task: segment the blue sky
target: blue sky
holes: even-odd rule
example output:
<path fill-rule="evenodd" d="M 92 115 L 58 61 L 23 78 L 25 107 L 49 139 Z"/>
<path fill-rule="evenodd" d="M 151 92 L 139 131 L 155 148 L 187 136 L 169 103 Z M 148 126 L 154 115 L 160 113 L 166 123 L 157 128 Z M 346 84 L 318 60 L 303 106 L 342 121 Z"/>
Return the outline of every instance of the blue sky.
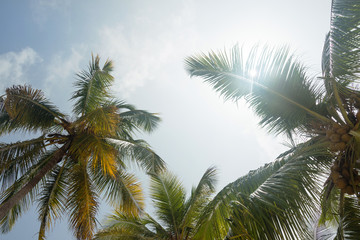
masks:
<path fill-rule="evenodd" d="M 272 45 L 288 44 L 308 67 L 312 76 L 320 73 L 320 60 L 323 42 L 329 26 L 330 1 L 260 0 L 193 1 L 189 0 L 165 1 L 116 1 L 32 0 L 27 1 L 0 1 L 0 91 L 14 84 L 29 84 L 44 91 L 46 96 L 65 112 L 71 113 L 71 104 L 68 100 L 71 95 L 76 72 L 86 68 L 92 53 L 114 60 L 116 82 L 112 90 L 117 97 L 134 104 L 139 108 L 159 113 L 163 120 L 158 130 L 151 135 L 140 136 L 148 141 L 156 151 L 168 163 L 169 169 L 179 175 L 188 189 L 196 183 L 207 168 L 214 165 L 219 169 L 219 188 L 267 162 L 271 161 L 285 149 L 282 138 L 268 135 L 256 126 L 256 119 L 243 103 L 226 103 L 199 79 L 190 79 L 184 69 L 184 57 L 204 51 L 229 48 L 237 42 L 246 48 L 260 42 Z M 36 204 L 20 219 L 10 234 L 0 235 L 1 240 L 26 239 L 35 239 L 39 226 L 36 214 Z M 48 235 L 49 240 L 73 239 L 65 216 Z M 108 210 L 105 206 L 99 215 L 100 223 Z M 10 136 L 1 136 L 0 141 L 12 141 Z M 145 187 L 148 178 L 141 176 Z"/>

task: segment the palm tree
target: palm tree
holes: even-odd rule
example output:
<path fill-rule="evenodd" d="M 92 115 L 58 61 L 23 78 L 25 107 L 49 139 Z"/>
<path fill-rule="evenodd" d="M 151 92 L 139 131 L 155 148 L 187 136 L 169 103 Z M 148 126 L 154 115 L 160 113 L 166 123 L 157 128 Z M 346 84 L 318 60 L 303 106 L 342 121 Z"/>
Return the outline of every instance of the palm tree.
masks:
<path fill-rule="evenodd" d="M 360 70 L 360 3 L 356 0 L 332 0 L 330 30 L 326 37 L 322 55 L 322 75 L 317 78 L 312 78 L 306 75 L 306 68 L 290 53 L 288 48 L 253 47 L 246 59 L 242 55 L 241 50 L 236 46 L 229 52 L 212 52 L 193 56 L 186 59 L 187 70 L 191 76 L 201 77 L 226 99 L 236 101 L 243 97 L 259 118 L 261 127 L 266 127 L 269 132 L 277 134 L 286 134 L 291 142 L 304 141 L 296 147 L 298 152 L 315 162 L 321 160 L 328 173 L 321 196 L 321 212 L 319 220 L 319 225 L 327 225 L 332 222 L 337 225 L 336 239 L 355 238 L 360 235 L 360 207 L 358 203 L 360 196 L 359 160 L 360 156 L 360 112 L 360 92 L 357 86 Z M 245 231 L 252 231 L 251 226 L 237 226 L 237 221 L 241 222 L 242 217 L 235 213 L 244 207 L 248 207 L 253 203 L 240 199 L 241 204 L 235 211 L 232 218 L 233 230 L 235 234 L 241 228 L 240 234 Z M 276 195 L 287 201 L 288 195 L 285 190 L 283 195 Z M 324 168 L 314 168 L 313 171 L 321 173 Z M 320 196 L 312 192 L 307 192 L 316 199 Z M 291 182 L 282 187 L 287 190 L 291 187 Z M 308 211 L 303 209 L 293 209 L 290 211 Z M 317 235 L 319 228 L 315 228 L 313 235 Z M 311 184 L 311 179 L 307 180 L 306 184 Z M 278 220 L 274 220 L 271 224 L 276 224 Z M 300 172 L 303 165 L 298 165 Z M 251 75 L 256 70 L 256 76 Z"/>
<path fill-rule="evenodd" d="M 121 211 L 115 211 L 114 215 L 110 216 L 107 226 L 103 230 L 96 234 L 95 239 L 103 240 L 126 239 L 155 239 L 174 240 L 193 239 L 197 235 L 198 229 L 199 218 L 209 201 L 211 196 L 215 190 L 214 185 L 216 181 L 216 173 L 215 168 L 209 168 L 205 172 L 197 186 L 192 189 L 190 197 L 186 200 L 186 192 L 178 178 L 169 172 L 164 172 L 160 174 L 152 174 L 151 179 L 150 194 L 154 204 L 154 209 L 159 222 L 146 213 L 139 216 Z"/>
<path fill-rule="evenodd" d="M 306 157 L 298 152 L 298 148 L 292 150 L 280 156 L 277 160 L 249 173 L 226 186 L 211 199 L 214 190 L 215 176 L 215 168 L 209 168 L 204 174 L 196 188 L 192 190 L 190 198 L 186 200 L 184 189 L 178 179 L 166 172 L 159 175 L 152 175 L 151 194 L 154 205 L 156 216 L 159 221 L 145 213 L 135 216 L 130 213 L 117 212 L 109 217 L 106 227 L 95 235 L 95 239 L 102 240 L 152 239 L 181 240 L 234 239 L 310 239 L 311 233 L 307 231 L 317 205 L 311 204 L 319 193 L 319 184 L 321 176 L 318 170 L 314 171 L 316 167 L 323 168 L 322 154 L 319 153 L 318 158 Z M 286 200 L 278 196 L 286 192 L 289 196 Z"/>
<path fill-rule="evenodd" d="M 0 143 L 0 182 L 2 186 L 0 214 L 2 232 L 9 231 L 17 219 L 31 202 L 37 202 L 40 222 L 39 239 L 45 239 L 45 230 L 50 227 L 54 220 L 62 216 L 66 211 L 69 215 L 70 225 L 77 239 L 91 239 L 96 225 L 96 214 L 98 210 L 100 193 L 110 202 L 124 211 L 135 214 L 141 212 L 143 208 L 143 199 L 140 186 L 134 175 L 127 172 L 126 167 L 131 159 L 148 172 L 157 172 L 164 168 L 164 161 L 151 150 L 146 142 L 132 137 L 135 131 L 143 131 L 150 132 L 155 129 L 160 119 L 155 115 L 143 110 L 138 110 L 133 106 L 115 99 L 109 92 L 113 79 L 110 73 L 114 67 L 111 61 L 106 61 L 103 67 L 99 67 L 100 57 L 92 57 L 88 71 L 83 71 L 77 75 L 78 79 L 75 83 L 76 90 L 71 98 L 74 102 L 73 117 L 66 116 L 44 97 L 42 91 L 26 86 L 13 86 L 6 89 L 6 94 L 1 97 L 0 118 L 0 134 L 7 134 L 15 132 L 26 132 L 39 135 L 33 139 L 20 141 L 13 143 Z"/>

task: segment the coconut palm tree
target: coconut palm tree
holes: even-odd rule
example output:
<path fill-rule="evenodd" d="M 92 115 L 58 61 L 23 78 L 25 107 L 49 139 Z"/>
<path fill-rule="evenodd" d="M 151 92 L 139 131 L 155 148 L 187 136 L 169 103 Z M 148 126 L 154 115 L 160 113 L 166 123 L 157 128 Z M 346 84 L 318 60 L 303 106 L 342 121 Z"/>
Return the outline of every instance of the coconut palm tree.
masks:
<path fill-rule="evenodd" d="M 303 220 L 312 221 L 314 209 L 319 205 L 311 204 L 319 193 L 319 181 L 312 181 L 321 177 L 318 170 L 314 171 L 315 167 L 323 168 L 322 155 L 307 157 L 299 154 L 297 149 L 293 149 L 278 158 L 277 160 L 249 173 L 224 187 L 220 192 L 213 197 L 215 178 L 215 168 L 209 168 L 204 174 L 196 188 L 192 190 L 190 198 L 186 199 L 185 191 L 178 179 L 168 172 L 160 175 L 152 175 L 151 190 L 150 194 L 154 204 L 155 218 L 145 213 L 139 216 L 117 210 L 109 219 L 104 229 L 96 234 L 95 239 L 102 240 L 152 239 L 177 240 L 238 239 L 290 239 L 296 237 L 296 239 L 309 239 L 311 234 L 307 231 L 308 225 Z M 280 198 L 285 192 L 290 196 L 286 199 Z M 292 182 L 291 187 L 284 189 L 288 182 Z M 303 211 L 292 211 L 300 207 Z M 292 204 L 292 208 L 287 207 Z"/>
<path fill-rule="evenodd" d="M 2 232 L 9 231 L 17 219 L 27 208 L 30 203 L 37 202 L 40 222 L 39 239 L 45 239 L 45 230 L 49 228 L 55 219 L 61 217 L 64 213 L 68 213 L 70 225 L 77 239 L 91 239 L 96 225 L 96 215 L 99 205 L 100 193 L 110 202 L 124 211 L 134 214 L 142 211 L 143 205 L 143 199 L 140 187 L 134 175 L 128 173 L 126 167 L 130 160 L 135 162 L 148 172 L 157 172 L 164 168 L 164 161 L 151 150 L 146 142 L 132 138 L 135 131 L 141 131 L 150 132 L 155 129 L 159 121 L 159 117 L 144 110 L 138 110 L 133 106 L 114 98 L 109 91 L 113 81 L 111 74 L 113 67 L 112 61 L 107 60 L 101 69 L 100 64 L 100 57 L 92 57 L 88 71 L 83 71 L 77 75 L 78 79 L 75 83 L 76 89 L 71 98 L 74 102 L 73 117 L 69 117 L 62 113 L 50 102 L 45 98 L 42 91 L 26 86 L 13 86 L 6 89 L 6 93 L 1 97 L 0 118 L 0 134 L 8 134 L 16 132 L 27 132 L 38 137 L 11 143 L 0 143 L 0 182 L 2 186 L 0 214 Z"/>
<path fill-rule="evenodd" d="M 306 73 L 306 67 L 286 48 L 254 47 L 245 59 L 240 48 L 236 46 L 229 52 L 223 51 L 195 55 L 186 59 L 186 68 L 190 75 L 201 77 L 226 99 L 235 101 L 244 98 L 260 120 L 259 124 L 270 132 L 277 134 L 285 133 L 291 141 L 303 141 L 307 143 L 296 146 L 302 154 L 311 158 L 319 152 L 325 153 L 320 159 L 324 162 L 324 166 L 328 165 L 328 173 L 321 197 L 322 214 L 319 220 L 319 225 L 326 225 L 333 221 L 337 226 L 336 239 L 342 239 L 360 235 L 359 203 L 360 193 L 359 161 L 360 157 L 360 112 L 360 94 L 357 83 L 360 71 L 360 1 L 352 0 L 332 0 L 330 30 L 326 37 L 322 55 L 322 75 L 317 78 L 311 78 Z M 236 226 L 236 221 L 242 218 L 234 212 L 232 223 Z M 248 207 L 250 203 L 240 198 L 243 204 L 237 208 Z M 288 194 L 278 195 L 286 201 Z M 248 231 L 252 227 L 248 226 L 240 231 Z M 323 168 L 313 170 L 322 172 Z M 233 232 L 239 229 L 232 228 Z M 291 186 L 285 185 L 285 189 Z M 348 215 L 352 212 L 357 214 Z"/>
<path fill-rule="evenodd" d="M 208 168 L 204 174 L 196 187 L 193 188 L 190 196 L 186 199 L 186 191 L 179 179 L 170 172 L 164 172 L 160 174 L 151 174 L 150 195 L 154 205 L 155 214 L 159 221 L 144 212 L 141 216 L 117 210 L 113 215 L 109 217 L 107 226 L 102 230 L 96 234 L 95 239 L 103 240 L 120 239 L 170 239 L 174 240 L 187 239 L 193 239 L 197 232 L 197 226 L 199 221 L 199 217 L 208 202 L 215 189 L 214 185 L 216 181 L 216 172 L 215 168 Z"/>

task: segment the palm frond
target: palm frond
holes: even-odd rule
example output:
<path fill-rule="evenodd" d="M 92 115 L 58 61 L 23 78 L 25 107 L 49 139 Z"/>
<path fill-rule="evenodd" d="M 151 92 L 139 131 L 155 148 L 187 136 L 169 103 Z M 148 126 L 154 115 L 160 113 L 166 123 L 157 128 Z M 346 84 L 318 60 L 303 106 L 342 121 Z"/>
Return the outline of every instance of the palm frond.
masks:
<path fill-rule="evenodd" d="M 309 222 L 313 222 L 316 217 L 317 208 L 319 204 L 321 180 L 326 168 L 331 164 L 331 157 L 324 152 L 318 151 L 318 146 L 315 144 L 306 150 L 300 149 L 300 155 L 296 154 L 287 158 L 285 163 L 276 173 L 271 176 L 253 192 L 249 195 L 245 194 L 238 194 L 238 199 L 233 202 L 233 210 L 231 220 L 231 227 L 233 234 L 238 239 L 247 239 L 247 234 L 254 239 L 296 239 L 308 237 L 309 236 L 302 236 L 308 226 Z"/>
<path fill-rule="evenodd" d="M 97 135 L 106 136 L 112 136 L 116 134 L 117 129 L 120 122 L 120 118 L 117 113 L 117 107 L 111 103 L 109 104 L 105 104 L 95 109 L 80 117 L 75 123 L 78 127 L 84 131 Z"/>
<path fill-rule="evenodd" d="M 69 170 L 66 165 L 65 161 L 62 166 L 57 166 L 46 178 L 40 193 L 40 196 L 38 200 L 39 215 L 39 219 L 41 223 L 39 233 L 39 240 L 45 240 L 45 231 L 50 227 L 54 220 L 58 219 L 65 211 L 66 197 L 66 192 L 68 185 L 68 180 L 70 180 L 66 178 L 67 171 Z"/>
<path fill-rule="evenodd" d="M 117 153 L 116 149 L 112 144 L 108 142 L 106 138 L 92 134 L 84 132 L 76 135 L 72 141 L 72 144 L 70 150 L 71 154 L 75 156 L 75 158 L 82 159 L 89 159 L 89 162 L 93 168 L 101 169 L 102 173 L 106 175 L 115 176 L 117 165 L 116 161 Z M 101 168 L 97 168 L 97 166 L 101 166 Z"/>
<path fill-rule="evenodd" d="M 333 0 L 332 3 L 331 14 L 330 31 L 327 37 L 323 52 L 323 73 L 324 77 L 328 77 L 335 78 L 339 84 L 345 86 L 356 81 L 360 72 L 360 64 L 358 60 L 360 57 L 360 51 L 359 47 L 360 43 L 360 3 L 355 0 Z"/>
<path fill-rule="evenodd" d="M 82 160 L 80 163 L 74 164 L 71 168 L 71 176 L 68 178 L 72 180 L 69 184 L 68 199 L 66 209 L 68 209 L 70 217 L 70 226 L 74 231 L 74 233 L 77 239 L 81 239 L 88 240 L 92 239 L 95 230 L 96 224 L 96 214 L 98 207 L 98 198 L 91 178 L 87 171 L 87 165 Z"/>
<path fill-rule="evenodd" d="M 118 156 L 122 162 L 125 160 L 135 161 L 140 166 L 148 172 L 151 173 L 158 173 L 166 168 L 165 162 L 153 151 L 145 141 L 141 140 L 132 140 L 121 138 L 116 139 L 112 138 L 108 140 L 116 147 L 118 152 Z"/>
<path fill-rule="evenodd" d="M 147 112 L 148 111 L 140 110 L 130 110 L 132 111 L 128 111 L 120 113 L 119 115 L 121 119 L 122 120 L 121 125 L 125 125 L 130 129 L 134 128 L 137 129 L 143 130 L 149 132 L 151 132 L 157 128 L 158 124 L 160 121 L 160 119 L 156 114 Z"/>
<path fill-rule="evenodd" d="M 211 195 L 215 192 L 215 185 L 217 181 L 216 176 L 216 171 L 215 167 L 211 167 L 206 170 L 197 186 L 194 189 L 189 199 L 185 205 L 185 214 L 182 220 L 181 227 L 184 230 L 182 234 L 184 236 L 189 231 L 195 229 L 196 224 L 205 206 L 209 203 Z"/>
<path fill-rule="evenodd" d="M 101 174 L 101 171 L 94 171 L 94 182 L 112 206 L 124 213 L 134 215 L 139 214 L 143 212 L 144 204 L 144 200 L 140 184 L 133 174 L 127 173 L 120 169 L 119 169 L 113 177 L 107 175 Z"/>
<path fill-rule="evenodd" d="M 332 239 L 340 240 L 345 239 L 353 240 L 357 239 L 360 235 L 360 208 L 359 201 L 356 197 L 352 196 L 345 196 L 344 200 L 343 211 L 343 218 L 340 217 L 339 206 L 339 198 L 340 192 L 338 189 L 334 189 L 330 194 L 329 199 L 323 204 L 327 206 L 322 208 L 322 215 L 319 222 L 319 227 L 323 231 L 319 231 L 317 239 L 321 239 L 324 236 L 329 235 L 333 237 L 336 237 Z"/>
<path fill-rule="evenodd" d="M 152 224 L 152 220 L 141 218 L 137 215 L 125 214 L 117 210 L 114 214 L 109 217 L 106 225 L 104 229 L 99 232 L 95 235 L 95 239 L 100 240 L 112 240 L 121 239 L 128 240 L 142 239 L 146 240 L 159 239 L 157 234 L 150 230 L 146 225 L 148 224 Z"/>
<path fill-rule="evenodd" d="M 160 220 L 165 224 L 167 231 L 174 235 L 176 239 L 178 237 L 181 222 L 184 215 L 185 190 L 180 181 L 174 176 L 168 172 L 164 172 L 159 175 L 151 174 L 150 196 L 153 200 L 155 211 Z"/>
<path fill-rule="evenodd" d="M 10 131 L 17 130 L 34 131 L 39 130 L 44 131 L 56 125 L 54 120 L 57 119 L 63 120 L 64 115 L 58 111 L 56 107 L 46 99 L 41 91 L 27 86 L 22 86 L 18 85 L 6 89 L 6 97 L 1 108 L 2 117 L 1 122 L 1 133 L 6 133 Z"/>
<path fill-rule="evenodd" d="M 2 184 L 2 189 L 6 188 L 10 185 L 14 183 L 18 177 L 27 172 L 30 167 L 37 161 L 39 156 L 45 151 L 45 136 L 40 136 L 40 137 L 29 140 L 13 143 L 8 144 L 4 143 L 0 143 L 0 181 Z"/>
<path fill-rule="evenodd" d="M 310 83 L 309 79 L 305 74 L 305 68 L 290 54 L 288 48 L 271 49 L 265 48 L 260 51 L 257 47 L 253 48 L 246 60 L 243 59 L 241 51 L 238 46 L 235 46 L 230 53 L 222 52 L 197 55 L 186 59 L 186 66 L 187 70 L 191 76 L 200 76 L 227 100 L 237 100 L 244 97 L 260 118 L 260 126 L 268 128 L 270 132 L 279 133 L 292 131 L 306 123 L 311 119 L 316 119 L 326 122 L 330 122 L 330 120 L 317 112 L 315 107 L 321 96 Z M 256 75 L 252 76 L 252 71 L 256 71 Z"/>
<path fill-rule="evenodd" d="M 304 221 L 310 221 L 314 216 L 316 206 L 319 206 L 319 194 L 318 190 L 322 173 L 328 164 L 324 154 L 323 150 L 319 150 L 319 145 L 310 141 L 291 150 L 281 156 L 282 158 L 277 160 L 249 173 L 223 188 L 207 206 L 198 224 L 196 239 L 222 239 L 229 234 L 230 239 L 299 239 L 299 234 L 303 233 L 306 226 Z"/>
<path fill-rule="evenodd" d="M 79 74 L 77 74 L 78 79 L 74 84 L 77 89 L 73 94 L 71 100 L 75 100 L 73 112 L 78 115 L 83 115 L 87 113 L 92 111 L 97 108 L 103 103 L 107 101 L 110 96 L 108 91 L 113 81 L 113 77 L 109 74 L 112 71 L 113 65 L 111 61 L 107 60 L 101 69 L 99 65 L 100 61 L 100 56 L 92 57 L 92 61 L 90 62 L 88 71 L 83 71 Z"/>
<path fill-rule="evenodd" d="M 358 198 L 349 196 L 345 196 L 344 207 L 344 217 L 342 220 L 342 226 L 344 230 L 344 239 L 354 240 L 360 237 L 360 207 Z"/>
<path fill-rule="evenodd" d="M 18 193 L 25 185 L 31 181 L 52 158 L 55 153 L 55 150 L 51 150 L 47 152 L 34 164 L 19 178 L 10 186 L 6 190 L 2 192 L 0 196 L 1 206 L 8 202 L 12 200 L 12 197 Z M 38 190 L 38 186 L 37 184 L 27 192 L 24 197 L 19 200 L 9 211 L 3 219 L 2 218 L 0 223 L 1 227 L 1 231 L 4 233 L 10 231 L 13 226 L 18 218 L 23 212 L 27 210 L 30 203 L 34 198 Z"/>

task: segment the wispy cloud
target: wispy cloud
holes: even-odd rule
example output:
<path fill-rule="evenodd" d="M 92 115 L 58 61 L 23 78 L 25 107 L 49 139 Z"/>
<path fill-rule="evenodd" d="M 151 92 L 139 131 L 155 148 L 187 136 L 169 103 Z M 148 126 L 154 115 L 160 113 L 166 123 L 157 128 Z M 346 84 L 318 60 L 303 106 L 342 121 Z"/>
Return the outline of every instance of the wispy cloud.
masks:
<path fill-rule="evenodd" d="M 27 83 L 27 78 L 26 74 L 30 67 L 31 66 L 42 61 L 42 58 L 38 54 L 38 53 L 31 48 L 27 47 L 19 52 L 10 52 L 0 55 L 0 89 L 2 90 L 10 85 Z"/>
<path fill-rule="evenodd" d="M 42 26 L 54 12 L 59 13 L 66 14 L 71 5 L 71 0 L 32 0 L 31 3 L 31 8 L 34 21 L 39 25 Z"/>
<path fill-rule="evenodd" d="M 165 11 L 161 12 L 155 12 L 160 10 L 155 10 L 150 8 L 149 13 L 143 14 L 140 10 L 132 19 L 132 23 L 125 26 L 121 24 L 114 26 L 104 26 L 99 32 L 100 39 L 95 50 L 98 49 L 100 54 L 114 60 L 115 64 L 115 68 L 114 75 L 118 80 L 114 90 L 126 97 L 138 88 L 146 85 L 153 81 L 160 81 L 165 78 L 170 78 L 171 76 L 164 76 L 164 73 L 171 73 L 170 66 L 177 66 L 182 70 L 183 64 L 182 64 L 185 54 L 189 53 L 189 47 L 196 39 L 196 33 L 191 26 L 191 11 L 185 3 L 174 13 L 165 18 L 169 20 L 165 22 L 157 19 L 156 15 L 161 14 L 169 14 Z M 192 36 L 191 40 L 188 36 Z"/>

